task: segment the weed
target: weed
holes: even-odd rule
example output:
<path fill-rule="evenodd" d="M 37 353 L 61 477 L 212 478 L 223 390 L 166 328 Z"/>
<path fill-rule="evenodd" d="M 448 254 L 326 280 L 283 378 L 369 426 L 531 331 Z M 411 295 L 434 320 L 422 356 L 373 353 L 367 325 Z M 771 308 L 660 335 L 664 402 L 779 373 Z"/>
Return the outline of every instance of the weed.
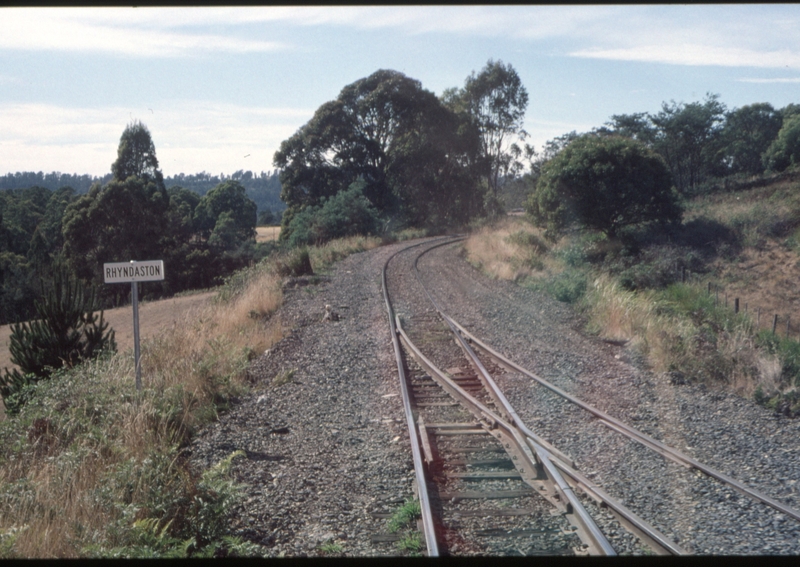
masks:
<path fill-rule="evenodd" d="M 553 275 L 543 280 L 536 280 L 529 283 L 528 286 L 535 290 L 542 291 L 553 297 L 559 301 L 567 303 L 575 303 L 584 296 L 587 289 L 588 282 L 586 274 L 581 270 L 572 268 Z"/>
<path fill-rule="evenodd" d="M 292 369 L 287 371 L 282 372 L 275 376 L 272 382 L 272 387 L 279 387 L 286 384 L 293 382 L 293 378 L 297 370 L 296 369 Z"/>
<path fill-rule="evenodd" d="M 422 549 L 422 540 L 418 532 L 410 532 L 412 533 L 405 534 L 396 544 L 399 550 L 408 552 L 413 555 L 419 555 Z"/>
<path fill-rule="evenodd" d="M 283 256 L 275 261 L 276 270 L 278 274 L 283 277 L 290 276 L 294 277 L 313 274 L 313 271 L 310 259 L 309 250 L 307 247 L 293 249 Z"/>
<path fill-rule="evenodd" d="M 389 521 L 388 528 L 391 533 L 395 533 L 401 529 L 407 527 L 415 520 L 421 516 L 421 510 L 419 502 L 415 499 L 410 501 L 406 501 L 392 516 Z"/>
<path fill-rule="evenodd" d="M 342 544 L 336 541 L 331 540 L 322 544 L 319 548 L 320 552 L 330 555 L 339 554 L 343 553 L 343 548 Z"/>
<path fill-rule="evenodd" d="M 282 302 L 276 255 L 232 276 L 220 288 L 216 302 L 194 313 L 142 344 L 143 391 L 135 390 L 133 361 L 129 353 L 105 357 L 56 372 L 51 379 L 25 389 L 26 402 L 18 415 L 0 422 L 0 557 L 174 556 L 211 557 L 258 555 L 260 547 L 229 535 L 227 516 L 240 491 L 228 476 L 229 460 L 199 477 L 189 469 L 186 457 L 178 448 L 247 389 L 247 362 L 283 337 L 279 319 L 268 317 Z M 378 244 L 380 239 L 352 239 L 329 245 L 337 257 Z M 311 263 L 317 253 L 313 247 L 308 252 Z M 290 381 L 294 370 L 283 375 Z"/>

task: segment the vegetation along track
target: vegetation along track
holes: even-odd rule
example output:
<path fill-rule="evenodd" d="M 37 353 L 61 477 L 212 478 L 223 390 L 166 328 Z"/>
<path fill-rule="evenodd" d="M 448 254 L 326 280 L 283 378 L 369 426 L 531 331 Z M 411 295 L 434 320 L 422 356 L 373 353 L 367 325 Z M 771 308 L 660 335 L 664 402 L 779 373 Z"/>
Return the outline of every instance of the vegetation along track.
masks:
<path fill-rule="evenodd" d="M 696 485 L 680 488 L 694 496 L 691 508 L 707 511 L 696 515 L 697 523 L 722 503 L 745 507 L 748 513 L 764 514 L 776 513 L 792 527 L 786 530 L 796 534 L 800 511 L 762 493 L 599 410 L 502 356 L 446 314 L 428 287 L 452 285 L 443 296 L 458 296 L 452 282 L 437 269 L 446 263 L 432 256 L 453 249 L 453 238 L 406 248 L 387 260 L 383 275 L 384 293 L 391 324 L 415 466 L 428 554 L 594 554 L 639 553 L 682 554 L 705 550 L 701 547 L 676 543 L 675 526 L 669 519 L 687 511 L 681 497 L 673 499 L 680 511 L 646 505 L 656 496 L 687 482 Z M 574 460 L 527 427 L 493 378 L 511 373 L 540 385 L 549 397 L 543 403 L 572 405 L 556 420 L 563 431 L 573 431 L 575 408 L 593 423 L 592 443 L 605 448 L 607 460 L 619 456 L 631 470 L 627 476 L 644 475 L 638 482 L 630 481 L 618 497 L 612 496 L 592 479 L 598 472 L 579 472 L 588 465 L 598 469 L 602 463 L 589 462 L 579 467 Z M 726 520 L 737 515 L 727 511 L 707 528 L 727 534 Z M 738 552 L 743 548 L 734 546 L 714 551 Z M 739 520 L 745 531 L 751 518 L 744 516 Z M 712 478 L 719 484 L 713 491 L 706 487 Z M 751 502 L 746 503 L 730 494 L 734 491 Z M 653 464 L 662 465 L 654 477 Z M 575 428 L 577 437 L 587 435 Z M 628 507 L 621 498 L 636 504 Z"/>

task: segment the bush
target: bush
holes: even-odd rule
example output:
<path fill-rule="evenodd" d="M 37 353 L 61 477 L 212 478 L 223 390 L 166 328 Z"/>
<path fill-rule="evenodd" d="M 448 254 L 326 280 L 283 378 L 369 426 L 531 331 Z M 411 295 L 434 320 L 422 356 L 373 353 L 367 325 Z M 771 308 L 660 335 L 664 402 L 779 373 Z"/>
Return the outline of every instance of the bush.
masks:
<path fill-rule="evenodd" d="M 786 119 L 776 138 L 764 154 L 763 159 L 764 166 L 771 172 L 781 172 L 792 166 L 800 165 L 800 115 L 794 115 Z"/>
<path fill-rule="evenodd" d="M 380 225 L 378 212 L 364 195 L 363 190 L 365 185 L 363 181 L 357 181 L 346 190 L 324 200 L 321 206 L 305 208 L 294 216 L 288 225 L 289 245 L 293 247 L 305 245 L 318 245 L 333 239 L 360 234 L 377 234 Z"/>
<path fill-rule="evenodd" d="M 540 282 L 536 282 L 532 284 L 532 288 L 545 292 L 559 301 L 567 303 L 574 303 L 583 297 L 587 289 L 588 282 L 585 274 L 580 270 L 574 268 L 570 268 L 545 280 Z"/>
<path fill-rule="evenodd" d="M 281 258 L 276 260 L 276 272 L 282 277 L 292 276 L 295 277 L 305 275 L 313 275 L 313 270 L 310 261 L 309 251 L 307 247 L 301 247 L 293 250 Z"/>
<path fill-rule="evenodd" d="M 83 361 L 95 358 L 103 352 L 116 350 L 114 331 L 108 329 L 108 323 L 103 321 L 103 311 L 98 315 L 94 315 L 95 302 L 94 289 L 87 295 L 62 267 L 55 272 L 52 287 L 49 291 L 42 290 L 43 300 L 35 302 L 36 320 L 13 325 L 10 340 L 11 361 L 23 371 L 4 369 L 4 375 L 0 380 L 0 395 L 7 410 L 14 414 L 24 402 L 24 397 L 17 396 L 28 384 L 49 378 L 54 371 L 64 366 L 71 367 Z"/>
<path fill-rule="evenodd" d="M 574 140 L 554 158 L 545 164 L 535 190 L 529 197 L 526 209 L 539 223 L 546 224 L 549 230 L 560 230 L 575 222 L 613 237 L 624 227 L 655 221 L 663 223 L 680 221 L 682 209 L 672 185 L 670 172 L 662 158 L 639 142 L 619 137 L 600 137 L 593 135 L 585 135 Z"/>

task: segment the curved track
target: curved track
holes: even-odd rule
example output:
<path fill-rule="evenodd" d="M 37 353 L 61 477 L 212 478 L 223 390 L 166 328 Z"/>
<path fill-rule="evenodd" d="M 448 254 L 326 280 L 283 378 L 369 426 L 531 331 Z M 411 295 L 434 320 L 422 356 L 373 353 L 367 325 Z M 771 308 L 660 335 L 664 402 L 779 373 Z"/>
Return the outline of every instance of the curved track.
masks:
<path fill-rule="evenodd" d="M 575 554 L 614 555 L 615 550 L 589 512 L 595 502 L 608 510 L 647 550 L 660 554 L 685 554 L 684 550 L 580 472 L 569 457 L 545 441 L 524 424 L 493 379 L 492 373 L 504 369 L 522 374 L 596 417 L 602 424 L 666 458 L 710 476 L 798 521 L 800 512 L 738 482 L 728 476 L 644 434 L 571 395 L 511 361 L 473 335 L 445 313 L 419 277 L 418 259 L 433 249 L 456 242 L 459 238 L 443 238 L 411 245 L 389 258 L 383 268 L 382 281 L 411 443 L 428 556 L 460 553 Z M 417 286 L 417 296 L 403 298 L 404 305 L 417 304 L 415 312 L 405 323 L 397 313 L 387 282 L 390 264 L 397 256 L 414 254 L 413 273 L 398 268 L 392 277 L 405 280 L 392 285 L 395 296 L 410 286 Z M 493 518 L 498 527 L 478 530 L 464 518 Z M 449 368 L 445 372 L 421 350 L 431 351 Z M 423 293 L 432 308 L 418 306 Z M 489 506 L 494 501 L 508 502 L 505 507 Z"/>

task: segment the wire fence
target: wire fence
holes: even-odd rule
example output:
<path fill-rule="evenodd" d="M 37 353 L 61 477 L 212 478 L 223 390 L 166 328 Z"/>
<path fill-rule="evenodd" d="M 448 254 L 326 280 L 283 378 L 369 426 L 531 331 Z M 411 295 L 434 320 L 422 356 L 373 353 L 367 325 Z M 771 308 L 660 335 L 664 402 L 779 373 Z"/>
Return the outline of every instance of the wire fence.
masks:
<path fill-rule="evenodd" d="M 760 307 L 749 306 L 747 302 L 742 302 L 739 297 L 729 294 L 727 290 L 712 282 L 706 281 L 707 296 L 714 296 L 714 304 L 716 308 L 721 305 L 727 308 L 731 308 L 735 314 L 742 313 L 751 317 L 755 316 L 755 326 L 757 330 L 764 328 L 771 329 L 772 334 L 777 334 L 785 329 L 785 337 L 790 338 L 792 334 L 798 335 L 798 329 L 792 326 L 791 313 L 768 313 Z M 698 285 L 702 283 L 702 274 L 690 272 L 686 267 L 676 266 L 679 281 L 683 283 L 693 283 Z M 762 326 L 762 320 L 766 325 Z"/>

